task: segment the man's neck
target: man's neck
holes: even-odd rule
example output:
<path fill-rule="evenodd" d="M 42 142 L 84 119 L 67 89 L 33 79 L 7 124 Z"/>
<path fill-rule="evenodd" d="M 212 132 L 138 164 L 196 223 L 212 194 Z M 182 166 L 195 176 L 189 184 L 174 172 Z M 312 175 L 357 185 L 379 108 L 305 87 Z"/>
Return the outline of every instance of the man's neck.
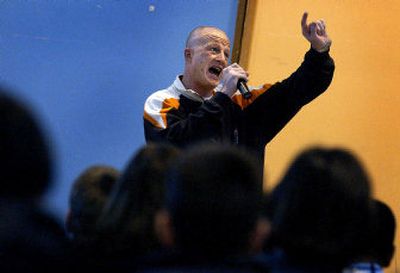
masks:
<path fill-rule="evenodd" d="M 184 74 L 181 78 L 181 81 L 184 86 L 186 89 L 190 89 L 194 91 L 198 94 L 203 98 L 207 98 L 212 96 L 213 94 L 214 88 L 211 88 L 211 89 L 196 85 L 192 81 L 188 80 L 190 78 L 185 76 Z"/>

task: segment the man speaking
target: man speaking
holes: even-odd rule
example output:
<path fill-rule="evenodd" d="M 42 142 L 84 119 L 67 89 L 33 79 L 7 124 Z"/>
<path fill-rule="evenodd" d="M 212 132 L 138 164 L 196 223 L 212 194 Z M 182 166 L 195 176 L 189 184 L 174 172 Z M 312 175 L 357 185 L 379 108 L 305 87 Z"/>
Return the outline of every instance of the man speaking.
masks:
<path fill-rule="evenodd" d="M 230 41 L 225 32 L 215 27 L 207 26 L 197 27 L 189 34 L 184 51 L 185 65 L 183 75 L 178 75 L 172 85 L 165 89 L 157 91 L 148 97 L 144 106 L 144 127 L 146 142 L 168 142 L 183 148 L 198 142 L 211 142 L 228 143 L 244 146 L 260 155 L 261 160 L 266 145 L 290 120 L 300 109 L 327 89 L 332 79 L 334 70 L 334 63 L 329 54 L 331 40 L 327 34 L 323 20 L 307 23 L 308 14 L 304 13 L 301 21 L 302 33 L 306 40 L 310 42 L 311 48 L 305 55 L 304 60 L 298 69 L 286 79 L 274 84 L 265 84 L 260 88 L 250 88 L 251 96 L 246 99 L 238 90 L 238 82 L 247 82 L 248 74 L 242 67 L 235 63 L 229 65 L 228 61 L 230 56 Z"/>

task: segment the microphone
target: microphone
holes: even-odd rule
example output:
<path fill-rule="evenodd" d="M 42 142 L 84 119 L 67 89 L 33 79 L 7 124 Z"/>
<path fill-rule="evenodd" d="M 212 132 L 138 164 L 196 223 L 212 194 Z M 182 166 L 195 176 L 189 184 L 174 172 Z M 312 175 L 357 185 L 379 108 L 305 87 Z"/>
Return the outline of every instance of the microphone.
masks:
<path fill-rule="evenodd" d="M 249 99 L 252 95 L 247 85 L 245 80 L 243 79 L 239 79 L 237 83 L 237 88 L 245 99 Z"/>

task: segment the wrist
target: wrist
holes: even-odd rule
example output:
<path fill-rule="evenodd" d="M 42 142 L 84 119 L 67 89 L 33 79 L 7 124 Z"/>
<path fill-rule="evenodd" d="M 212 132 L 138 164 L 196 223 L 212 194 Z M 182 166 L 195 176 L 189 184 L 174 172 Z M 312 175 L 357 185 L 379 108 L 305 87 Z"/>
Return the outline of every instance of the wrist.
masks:
<path fill-rule="evenodd" d="M 330 48 L 332 42 L 333 41 L 329 40 L 325 42 L 322 46 L 318 47 L 316 47 L 312 45 L 312 48 L 318 52 L 320 53 L 327 52 Z"/>
<path fill-rule="evenodd" d="M 232 96 L 235 91 L 232 92 L 226 85 L 223 85 L 221 89 L 217 91 L 224 94 L 228 96 L 228 97 L 232 97 Z"/>

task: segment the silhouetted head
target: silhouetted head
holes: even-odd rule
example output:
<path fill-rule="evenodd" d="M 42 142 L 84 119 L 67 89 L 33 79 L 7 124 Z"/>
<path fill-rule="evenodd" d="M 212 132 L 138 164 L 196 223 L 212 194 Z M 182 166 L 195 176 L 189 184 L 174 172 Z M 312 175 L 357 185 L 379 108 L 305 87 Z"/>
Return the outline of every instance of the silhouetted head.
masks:
<path fill-rule="evenodd" d="M 85 169 L 73 183 L 69 199 L 70 210 L 67 216 L 66 223 L 67 230 L 71 235 L 75 243 L 82 244 L 86 244 L 96 236 L 96 224 L 109 197 L 113 186 L 114 186 L 119 175 L 119 171 L 111 166 L 100 165 L 96 165 Z"/>
<path fill-rule="evenodd" d="M 251 233 L 255 228 L 259 216 L 262 193 L 262 176 L 255 159 L 246 152 L 234 146 L 226 146 L 221 145 L 201 145 L 193 148 L 181 157 L 168 178 L 168 197 L 167 208 L 170 214 L 176 247 L 185 253 L 199 257 L 219 258 L 234 255 L 246 254 L 249 249 L 249 238 Z"/>
<path fill-rule="evenodd" d="M 43 194 L 49 187 L 52 173 L 52 163 L 50 158 L 49 145 L 39 124 L 36 118 L 28 106 L 9 95 L 12 91 L 0 88 L 0 174 L 1 178 L 0 197 L 13 198 L 26 198 L 37 197 Z"/>
<path fill-rule="evenodd" d="M 388 267 L 392 259 L 395 249 L 394 243 L 396 228 L 396 220 L 394 214 L 389 206 L 383 202 L 379 200 L 374 200 L 373 204 L 374 212 L 372 221 L 372 225 L 370 235 L 368 241 L 370 245 L 366 250 L 373 261 L 378 263 L 383 267 Z"/>
<path fill-rule="evenodd" d="M 343 267 L 360 255 L 365 247 L 366 237 L 370 216 L 370 182 L 368 176 L 360 162 L 352 153 L 344 149 L 315 147 L 305 150 L 296 157 L 281 181 L 274 190 L 271 197 L 272 207 L 272 244 L 285 252 L 290 260 L 306 264 L 320 264 L 327 266 Z"/>
<path fill-rule="evenodd" d="M 179 153 L 179 149 L 167 144 L 162 144 L 150 143 L 137 151 L 121 174 L 117 182 L 98 224 L 99 229 L 105 238 L 106 247 L 112 250 L 132 253 L 137 254 L 146 254 L 158 248 L 160 245 L 155 233 L 154 221 L 155 215 L 163 206 L 165 198 L 165 176 L 170 166 Z"/>

